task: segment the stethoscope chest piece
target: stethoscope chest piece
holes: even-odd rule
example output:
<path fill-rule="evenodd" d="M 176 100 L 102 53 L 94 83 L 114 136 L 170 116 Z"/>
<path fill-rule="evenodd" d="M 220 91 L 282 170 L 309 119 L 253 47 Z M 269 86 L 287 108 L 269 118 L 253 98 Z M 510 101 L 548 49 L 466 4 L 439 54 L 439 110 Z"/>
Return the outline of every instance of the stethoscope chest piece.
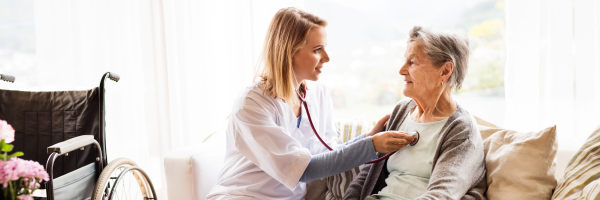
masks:
<path fill-rule="evenodd" d="M 414 138 L 413 139 L 411 143 L 408 145 L 412 146 L 416 145 L 418 143 L 420 135 L 417 131 L 413 131 L 410 135 Z"/>

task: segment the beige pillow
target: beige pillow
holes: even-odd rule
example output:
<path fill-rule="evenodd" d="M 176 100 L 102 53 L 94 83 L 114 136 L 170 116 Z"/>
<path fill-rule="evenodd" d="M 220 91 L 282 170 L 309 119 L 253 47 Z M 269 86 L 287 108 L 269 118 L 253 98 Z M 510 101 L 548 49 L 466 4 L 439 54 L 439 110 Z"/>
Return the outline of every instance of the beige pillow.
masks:
<path fill-rule="evenodd" d="M 538 199 L 542 199 L 546 200 L 551 198 L 553 190 L 556 186 L 557 182 L 554 175 L 556 166 L 554 160 L 557 151 L 556 130 L 555 126 L 536 132 L 520 132 L 503 129 L 483 120 L 476 118 L 477 123 L 479 124 L 478 128 L 484 141 L 484 149 L 486 157 L 487 177 L 488 189 L 486 193 L 488 199 L 492 200 L 499 199 L 525 199 L 529 200 Z"/>
<path fill-rule="evenodd" d="M 488 127 L 493 128 L 500 128 L 500 127 L 484 120 L 476 116 L 473 116 L 477 124 L 480 126 Z M 483 141 L 484 140 L 488 137 L 490 136 L 488 134 L 487 137 L 483 138 L 482 136 Z"/>

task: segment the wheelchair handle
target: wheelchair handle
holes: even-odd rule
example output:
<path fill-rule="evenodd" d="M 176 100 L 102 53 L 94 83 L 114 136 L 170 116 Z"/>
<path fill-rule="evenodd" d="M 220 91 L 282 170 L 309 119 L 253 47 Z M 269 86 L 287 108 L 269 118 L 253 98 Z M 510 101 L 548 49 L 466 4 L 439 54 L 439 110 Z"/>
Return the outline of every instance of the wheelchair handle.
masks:
<path fill-rule="evenodd" d="M 106 72 L 102 77 L 99 88 L 99 112 L 100 116 L 99 117 L 99 138 L 98 138 L 101 145 L 100 149 L 101 147 L 102 152 L 104 152 L 103 157 L 101 157 L 102 160 L 105 165 L 108 163 L 107 160 L 106 141 L 105 128 L 105 111 L 104 107 L 105 97 L 104 91 L 105 93 L 105 81 L 107 78 L 113 81 L 117 82 L 120 80 L 120 76 L 118 74 L 110 72 Z"/>
<path fill-rule="evenodd" d="M 0 74 L 0 80 L 6 81 L 7 82 L 14 83 L 15 79 L 15 77 L 10 75 Z"/>
<path fill-rule="evenodd" d="M 107 72 L 108 76 L 109 79 L 114 81 L 117 82 L 120 80 L 120 76 L 119 75 L 115 73 Z"/>

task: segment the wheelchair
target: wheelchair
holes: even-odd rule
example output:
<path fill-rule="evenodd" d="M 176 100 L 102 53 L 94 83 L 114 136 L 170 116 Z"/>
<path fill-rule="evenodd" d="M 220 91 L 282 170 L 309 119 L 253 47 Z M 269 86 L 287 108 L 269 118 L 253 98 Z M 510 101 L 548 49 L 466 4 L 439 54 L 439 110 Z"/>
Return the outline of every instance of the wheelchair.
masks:
<path fill-rule="evenodd" d="M 127 158 L 117 158 L 107 164 L 105 128 L 105 80 L 120 81 L 120 75 L 108 72 L 103 75 L 99 86 L 89 90 L 77 91 L 54 91 L 34 92 L 10 90 L 0 90 L 0 119 L 6 120 L 15 130 L 14 150 L 24 152 L 23 159 L 46 163 L 46 170 L 51 178 L 42 185 L 40 189 L 45 190 L 47 200 L 85 199 L 98 200 L 123 199 L 157 199 L 154 187 L 148 175 L 133 161 Z M 16 81 L 14 76 L 0 74 L 0 80 L 10 82 Z"/>

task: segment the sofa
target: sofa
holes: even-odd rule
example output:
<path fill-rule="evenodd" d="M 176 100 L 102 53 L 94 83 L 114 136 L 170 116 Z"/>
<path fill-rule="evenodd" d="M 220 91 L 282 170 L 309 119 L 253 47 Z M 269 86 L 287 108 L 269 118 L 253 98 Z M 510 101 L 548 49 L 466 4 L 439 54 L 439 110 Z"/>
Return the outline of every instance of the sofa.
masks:
<path fill-rule="evenodd" d="M 187 147 L 174 150 L 168 153 L 164 160 L 164 166 L 167 184 L 168 199 L 187 199 L 200 200 L 205 199 L 208 193 L 216 182 L 219 174 L 222 167 L 225 154 L 225 137 L 223 133 L 212 137 L 210 140 L 196 147 Z M 553 177 L 549 177 L 539 178 L 533 177 L 533 181 L 540 181 L 550 185 L 552 191 L 548 191 L 542 187 L 538 187 L 545 196 L 541 199 L 550 199 L 558 180 L 562 179 L 570 159 L 577 153 L 576 149 L 571 150 L 557 149 L 555 133 L 549 137 L 555 144 L 545 145 L 549 148 L 554 148 L 555 157 L 548 163 L 541 167 L 542 169 L 532 169 L 539 171 L 546 171 L 546 173 L 552 173 Z M 336 198 L 332 196 L 334 188 L 329 185 L 332 182 L 340 182 L 340 180 L 328 180 L 336 177 L 329 177 L 329 178 L 309 183 L 307 193 L 306 199 L 339 199 L 339 195 L 344 191 L 334 191 L 339 193 Z M 342 121 L 337 122 L 338 130 L 340 133 L 339 143 L 345 141 L 362 133 L 370 128 L 374 122 L 363 122 L 355 120 Z M 497 126 L 475 117 L 482 136 L 484 140 L 490 140 L 491 136 L 500 134 L 483 133 L 486 131 L 495 130 L 501 130 Z M 361 168 L 357 168 L 346 173 L 352 177 L 356 175 Z M 488 169 L 488 175 L 493 175 L 493 173 L 501 173 L 500 169 Z M 518 149 L 523 147 L 522 141 L 517 141 L 518 145 Z M 503 181 L 499 179 L 494 179 L 494 184 L 498 184 Z M 511 199 L 527 198 L 525 196 L 515 196 Z M 498 146 L 499 142 L 491 141 L 492 145 Z M 540 139 L 536 134 L 530 134 L 535 139 Z M 486 150 L 486 154 L 490 157 L 495 156 Z M 500 146 L 499 149 L 506 151 L 507 148 Z M 553 153 L 550 153 L 548 157 L 552 157 Z M 537 194 L 527 194 L 530 195 L 541 196 Z M 513 135 L 509 138 L 518 138 Z M 510 199 L 505 196 L 501 199 Z M 507 191 L 500 190 L 503 194 Z M 492 177 L 488 177 L 488 182 Z M 499 199 L 489 197 L 489 199 Z M 505 132 L 504 135 L 511 132 Z M 503 140 L 509 137 L 505 136 Z M 347 182 L 352 180 L 343 180 Z"/>

